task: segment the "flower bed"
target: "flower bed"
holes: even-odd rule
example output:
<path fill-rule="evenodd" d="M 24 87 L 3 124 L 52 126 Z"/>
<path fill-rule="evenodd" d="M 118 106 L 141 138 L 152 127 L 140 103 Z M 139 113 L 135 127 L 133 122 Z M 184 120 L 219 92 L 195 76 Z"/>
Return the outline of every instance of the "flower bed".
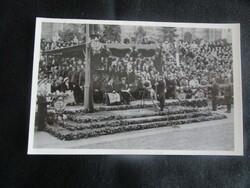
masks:
<path fill-rule="evenodd" d="M 212 116 L 200 117 L 196 118 L 192 118 L 177 120 L 165 121 L 159 122 L 155 122 L 139 124 L 132 124 L 119 126 L 111 127 L 107 127 L 96 129 L 91 129 L 87 130 L 77 131 L 61 130 L 64 129 L 59 127 L 61 126 L 47 126 L 46 129 L 49 133 L 62 140 L 73 140 L 92 137 L 100 136 L 110 134 L 132 131 L 137 130 L 141 130 L 145 129 L 162 127 L 169 126 L 199 122 L 215 120 L 223 119 L 227 117 L 224 115 L 214 115 Z"/>

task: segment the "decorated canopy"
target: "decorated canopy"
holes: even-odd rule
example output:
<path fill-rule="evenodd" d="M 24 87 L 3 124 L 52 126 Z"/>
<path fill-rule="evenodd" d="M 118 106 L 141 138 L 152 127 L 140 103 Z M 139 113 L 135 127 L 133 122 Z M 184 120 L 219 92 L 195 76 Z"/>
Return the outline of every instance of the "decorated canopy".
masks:
<path fill-rule="evenodd" d="M 155 52 L 158 47 L 157 45 L 153 44 L 154 45 L 150 44 L 123 44 L 110 43 L 106 44 L 102 44 L 102 46 L 106 46 L 110 51 L 113 56 L 122 57 L 124 57 L 127 53 L 131 52 L 131 49 L 135 49 L 145 57 L 149 57 L 155 55 Z M 53 55 L 57 55 L 55 54 L 61 55 L 75 53 L 82 53 L 86 46 L 86 44 L 82 44 L 78 45 L 56 49 L 51 50 L 42 52 L 44 54 Z"/>
<path fill-rule="evenodd" d="M 85 49 L 86 45 L 87 44 L 79 44 L 81 45 L 77 45 L 66 47 L 62 47 L 64 48 L 55 49 L 41 52 L 44 54 L 51 55 L 55 55 L 59 54 L 57 55 L 67 54 L 81 52 L 81 54 L 84 49 Z"/>
<path fill-rule="evenodd" d="M 124 57 L 127 53 L 131 52 L 131 49 L 135 49 L 145 57 L 149 57 L 154 55 L 157 48 L 157 45 L 138 44 L 105 44 L 110 51 L 113 56 Z"/>

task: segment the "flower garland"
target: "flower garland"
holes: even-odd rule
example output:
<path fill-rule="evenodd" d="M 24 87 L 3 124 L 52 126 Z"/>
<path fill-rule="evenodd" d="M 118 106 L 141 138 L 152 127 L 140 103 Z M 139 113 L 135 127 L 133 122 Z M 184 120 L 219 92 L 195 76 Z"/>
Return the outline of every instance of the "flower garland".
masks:
<path fill-rule="evenodd" d="M 218 115 L 216 114 L 212 116 L 205 116 L 196 118 L 192 118 L 177 120 L 165 121 L 159 122 L 155 122 L 140 124 L 131 124 L 119 126 L 109 127 L 104 127 L 97 129 L 93 129 L 78 131 L 70 131 L 62 130 L 62 129 L 59 125 L 53 126 L 46 126 L 46 129 L 49 133 L 62 140 L 73 140 L 92 137 L 100 136 L 109 134 L 113 134 L 117 133 L 126 132 L 137 130 L 141 130 L 145 129 L 162 127 L 169 126 L 199 122 L 215 120 L 223 119 L 227 117 L 224 115 Z"/>
<path fill-rule="evenodd" d="M 61 126 L 71 131 L 77 130 L 90 129 L 106 127 L 113 127 L 131 124 L 143 123 L 147 123 L 155 121 L 160 121 L 175 120 L 189 118 L 194 118 L 202 116 L 211 116 L 212 114 L 211 112 L 207 112 L 203 111 L 205 112 L 197 112 L 180 114 L 168 115 L 167 113 L 167 115 L 151 119 L 143 119 L 137 120 L 139 119 L 135 119 L 125 120 L 127 119 L 121 120 L 117 120 L 102 122 L 97 122 L 81 124 L 77 124 L 65 122 L 63 122 L 57 123 Z"/>

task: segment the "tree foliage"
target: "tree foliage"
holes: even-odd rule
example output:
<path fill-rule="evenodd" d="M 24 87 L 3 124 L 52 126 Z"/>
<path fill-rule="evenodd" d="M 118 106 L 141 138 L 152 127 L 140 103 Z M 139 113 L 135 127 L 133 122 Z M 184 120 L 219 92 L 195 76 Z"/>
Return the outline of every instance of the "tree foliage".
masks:
<path fill-rule="evenodd" d="M 85 28 L 85 26 L 81 24 L 71 24 L 64 30 L 59 32 L 60 39 L 65 42 L 71 42 L 74 38 L 76 36 L 78 40 L 82 40 L 84 38 L 85 34 L 85 32 L 83 32 Z"/>
<path fill-rule="evenodd" d="M 136 40 L 137 43 L 142 43 L 143 39 L 146 35 L 146 33 L 145 29 L 141 26 L 139 26 L 135 32 Z"/>
<path fill-rule="evenodd" d="M 116 41 L 119 42 L 121 41 L 121 29 L 119 25 L 104 25 L 103 37 L 105 41 L 109 41 L 107 40 L 114 42 Z"/>
<path fill-rule="evenodd" d="M 160 30 L 162 33 L 162 42 L 168 41 L 167 42 L 171 43 L 175 41 L 176 37 L 178 37 L 178 34 L 176 33 L 177 31 L 177 29 L 173 27 L 161 27 Z"/>

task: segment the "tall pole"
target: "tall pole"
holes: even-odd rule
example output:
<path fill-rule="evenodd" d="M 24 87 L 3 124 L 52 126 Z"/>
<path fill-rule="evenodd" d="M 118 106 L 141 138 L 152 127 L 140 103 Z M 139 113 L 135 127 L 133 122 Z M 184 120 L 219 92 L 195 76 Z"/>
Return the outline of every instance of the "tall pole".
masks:
<path fill-rule="evenodd" d="M 85 77 L 84 94 L 84 105 L 85 109 L 87 109 L 92 110 L 90 92 L 91 73 L 90 66 L 90 43 L 89 28 L 89 24 L 86 24 L 86 49 L 85 58 L 86 62 L 85 67 Z"/>
<path fill-rule="evenodd" d="M 179 51 L 179 38 L 177 38 L 176 45 L 176 61 L 178 68 L 180 66 L 180 62 Z"/>

